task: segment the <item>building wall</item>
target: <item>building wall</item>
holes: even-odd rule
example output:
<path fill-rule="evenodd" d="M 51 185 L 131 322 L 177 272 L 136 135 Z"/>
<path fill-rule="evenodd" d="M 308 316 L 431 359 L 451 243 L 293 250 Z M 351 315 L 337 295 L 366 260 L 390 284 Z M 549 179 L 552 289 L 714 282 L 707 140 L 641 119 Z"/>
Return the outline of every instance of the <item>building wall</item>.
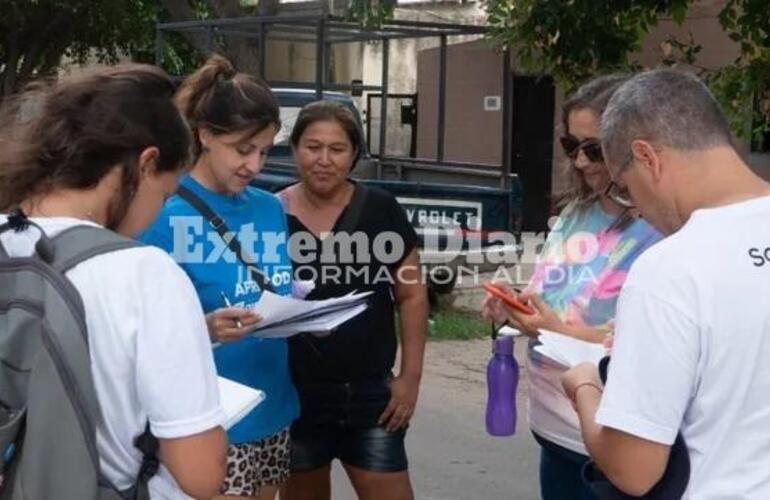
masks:
<path fill-rule="evenodd" d="M 389 48 L 389 93 L 410 94 L 419 93 L 421 108 L 425 99 L 430 100 L 430 92 L 426 96 L 418 87 L 418 56 L 421 51 L 437 47 L 441 44 L 437 37 L 391 40 Z M 486 19 L 483 9 L 475 2 L 462 3 L 449 1 L 444 3 L 427 2 L 404 5 L 400 2 L 395 12 L 395 19 L 429 22 L 436 22 L 483 25 Z M 411 131 L 409 127 L 400 125 L 398 102 L 392 102 L 388 108 L 387 153 L 393 155 L 407 155 L 411 138 Z M 363 48 L 363 70 L 362 75 L 365 83 L 380 84 L 382 75 L 382 45 L 378 43 L 366 43 Z M 376 152 L 378 148 L 379 114 L 379 105 L 377 100 L 372 100 L 375 105 L 370 116 L 364 118 L 370 122 L 373 135 L 370 142 Z M 417 115 L 420 122 L 418 132 L 418 145 L 422 143 L 424 113 L 420 110 Z M 480 38 L 476 37 L 452 37 L 448 44 L 456 44 Z M 434 88 L 433 94 L 438 95 L 437 80 L 427 84 Z M 418 157 L 428 153 L 418 146 Z M 365 99 L 361 99 L 361 109 L 365 111 Z M 430 116 L 436 116 L 436 112 L 426 112 Z M 435 152 L 435 145 L 430 150 Z"/>
<path fill-rule="evenodd" d="M 502 134 L 503 122 L 502 103 L 503 83 L 502 73 L 503 63 L 502 56 L 491 49 L 485 41 L 479 41 L 449 46 L 447 52 L 446 94 L 444 148 L 446 160 L 462 162 L 502 164 Z M 438 138 L 438 124 L 439 48 L 422 50 L 418 55 L 417 90 L 419 95 L 417 156 L 424 158 L 436 158 Z M 487 97 L 497 98 L 501 104 L 497 109 L 485 110 L 484 102 Z"/>

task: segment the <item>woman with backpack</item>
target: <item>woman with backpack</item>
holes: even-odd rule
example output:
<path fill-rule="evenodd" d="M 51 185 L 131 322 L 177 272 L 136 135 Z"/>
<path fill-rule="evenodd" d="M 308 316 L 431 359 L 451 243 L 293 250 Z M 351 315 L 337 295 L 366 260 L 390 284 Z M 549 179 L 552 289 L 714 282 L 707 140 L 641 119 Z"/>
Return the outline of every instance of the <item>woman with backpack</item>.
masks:
<path fill-rule="evenodd" d="M 206 315 L 218 373 L 224 377 L 265 392 L 266 400 L 229 430 L 228 470 L 221 495 L 271 500 L 289 475 L 289 427 L 299 412 L 297 395 L 289 374 L 286 339 L 260 339 L 250 335 L 259 319 L 249 308 L 267 291 L 283 295 L 291 294 L 292 272 L 286 244 L 286 218 L 280 203 L 273 194 L 248 186 L 261 169 L 280 126 L 279 106 L 270 89 L 249 75 L 236 72 L 226 59 L 215 55 L 181 84 L 176 97 L 177 104 L 193 130 L 195 162 L 190 174 L 182 179 L 179 191 L 166 202 L 159 217 L 142 237 L 143 241 L 161 247 L 172 255 L 192 280 Z"/>
<path fill-rule="evenodd" d="M 7 106 L 0 122 L 0 226 L 5 229 L 0 236 L 0 264 L 5 273 L 24 268 L 41 270 L 56 287 L 41 297 L 33 289 L 10 291 L 17 295 L 0 305 L 0 330 L 15 326 L 44 338 L 42 349 L 52 358 L 67 397 L 61 406 L 35 390 L 53 391 L 55 387 L 40 387 L 40 378 L 54 376 L 42 366 L 43 352 L 26 369 L 26 431 L 19 450 L 5 449 L 4 489 L 12 489 L 14 497 L 49 499 L 116 498 L 105 491 L 130 493 L 136 484 L 143 458 L 133 441 L 148 428 L 157 439 L 161 468 L 148 484 L 152 499 L 211 498 L 217 491 L 224 475 L 226 436 L 221 426 L 225 419 L 219 397 L 205 320 L 190 280 L 164 252 L 129 240 L 151 223 L 166 198 L 173 193 L 188 162 L 190 132 L 172 102 L 173 84 L 163 71 L 153 66 L 127 65 L 70 78 L 33 94 L 24 94 Z M 87 449 L 96 466 L 85 476 L 69 477 L 66 472 L 77 465 L 77 451 Z M 4 363 L 0 398 L 5 404 L 16 397 L 9 385 L 15 376 L 10 363 Z M 88 249 L 94 237 L 93 255 L 61 263 L 62 252 L 76 244 Z M 25 354 L 4 334 L 3 361 Z M 90 361 L 90 373 L 67 356 L 79 348 Z M 41 321 L 19 325 L 20 316 L 36 312 L 32 304 L 40 306 Z M 69 315 L 80 323 L 80 332 L 55 320 Z M 87 241 L 63 243 L 65 235 L 87 234 Z M 69 298 L 67 310 L 54 308 L 57 295 Z M 73 407 L 78 426 L 59 427 L 71 413 Z M 115 251 L 96 250 L 100 241 L 109 241 Z M 99 403 L 87 404 L 92 392 Z"/>

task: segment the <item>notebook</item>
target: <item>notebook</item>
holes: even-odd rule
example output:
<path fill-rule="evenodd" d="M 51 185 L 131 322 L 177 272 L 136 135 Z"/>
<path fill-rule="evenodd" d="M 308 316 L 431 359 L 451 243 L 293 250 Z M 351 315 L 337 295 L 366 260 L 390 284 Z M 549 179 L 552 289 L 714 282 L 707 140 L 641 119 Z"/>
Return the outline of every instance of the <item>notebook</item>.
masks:
<path fill-rule="evenodd" d="M 218 382 L 220 397 L 220 403 L 224 410 L 227 419 L 224 425 L 224 429 L 228 429 L 237 423 L 257 407 L 265 398 L 265 394 L 262 390 L 255 389 L 222 377 L 218 377 Z"/>

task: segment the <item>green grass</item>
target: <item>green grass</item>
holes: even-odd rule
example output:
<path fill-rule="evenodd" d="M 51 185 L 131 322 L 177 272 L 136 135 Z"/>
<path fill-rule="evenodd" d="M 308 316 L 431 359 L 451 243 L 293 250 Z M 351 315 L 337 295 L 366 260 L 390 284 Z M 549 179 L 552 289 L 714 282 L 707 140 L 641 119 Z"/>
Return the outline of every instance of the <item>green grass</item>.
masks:
<path fill-rule="evenodd" d="M 467 312 L 449 308 L 450 307 L 442 307 L 431 317 L 432 323 L 429 328 L 428 340 L 436 341 L 449 340 L 468 340 L 489 337 L 491 329 L 490 324 L 482 319 L 480 313 L 474 312 Z"/>

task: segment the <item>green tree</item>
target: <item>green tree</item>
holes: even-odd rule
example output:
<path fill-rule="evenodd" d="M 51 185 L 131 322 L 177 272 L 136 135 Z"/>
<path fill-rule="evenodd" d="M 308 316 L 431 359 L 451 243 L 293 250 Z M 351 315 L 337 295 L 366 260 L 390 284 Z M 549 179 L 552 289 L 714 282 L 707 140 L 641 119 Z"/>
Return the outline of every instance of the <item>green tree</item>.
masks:
<path fill-rule="evenodd" d="M 590 77 L 611 71 L 638 70 L 630 56 L 640 49 L 644 38 L 662 16 L 670 16 L 679 23 L 683 23 L 692 0 L 488 0 L 486 4 L 491 38 L 501 46 L 510 48 L 518 53 L 521 62 L 527 70 L 552 75 L 564 90 L 569 91 Z M 767 0 L 727 0 L 719 16 L 722 27 L 740 47 L 740 57 L 730 65 L 715 71 L 700 70 L 700 75 L 707 81 L 727 112 L 735 132 L 745 138 L 760 137 L 767 132 L 770 121 L 770 19 Z M 701 49 L 693 40 L 672 40 L 668 41 L 662 64 L 690 64 L 697 68 L 697 56 Z"/>
<path fill-rule="evenodd" d="M 55 74 L 65 59 L 75 62 L 83 62 L 92 58 L 105 63 L 116 62 L 121 55 L 128 56 L 146 54 L 148 45 L 154 37 L 154 25 L 158 9 L 152 0 L 3 0 L 3 6 L 0 10 L 0 98 L 17 90 L 31 79 Z"/>

